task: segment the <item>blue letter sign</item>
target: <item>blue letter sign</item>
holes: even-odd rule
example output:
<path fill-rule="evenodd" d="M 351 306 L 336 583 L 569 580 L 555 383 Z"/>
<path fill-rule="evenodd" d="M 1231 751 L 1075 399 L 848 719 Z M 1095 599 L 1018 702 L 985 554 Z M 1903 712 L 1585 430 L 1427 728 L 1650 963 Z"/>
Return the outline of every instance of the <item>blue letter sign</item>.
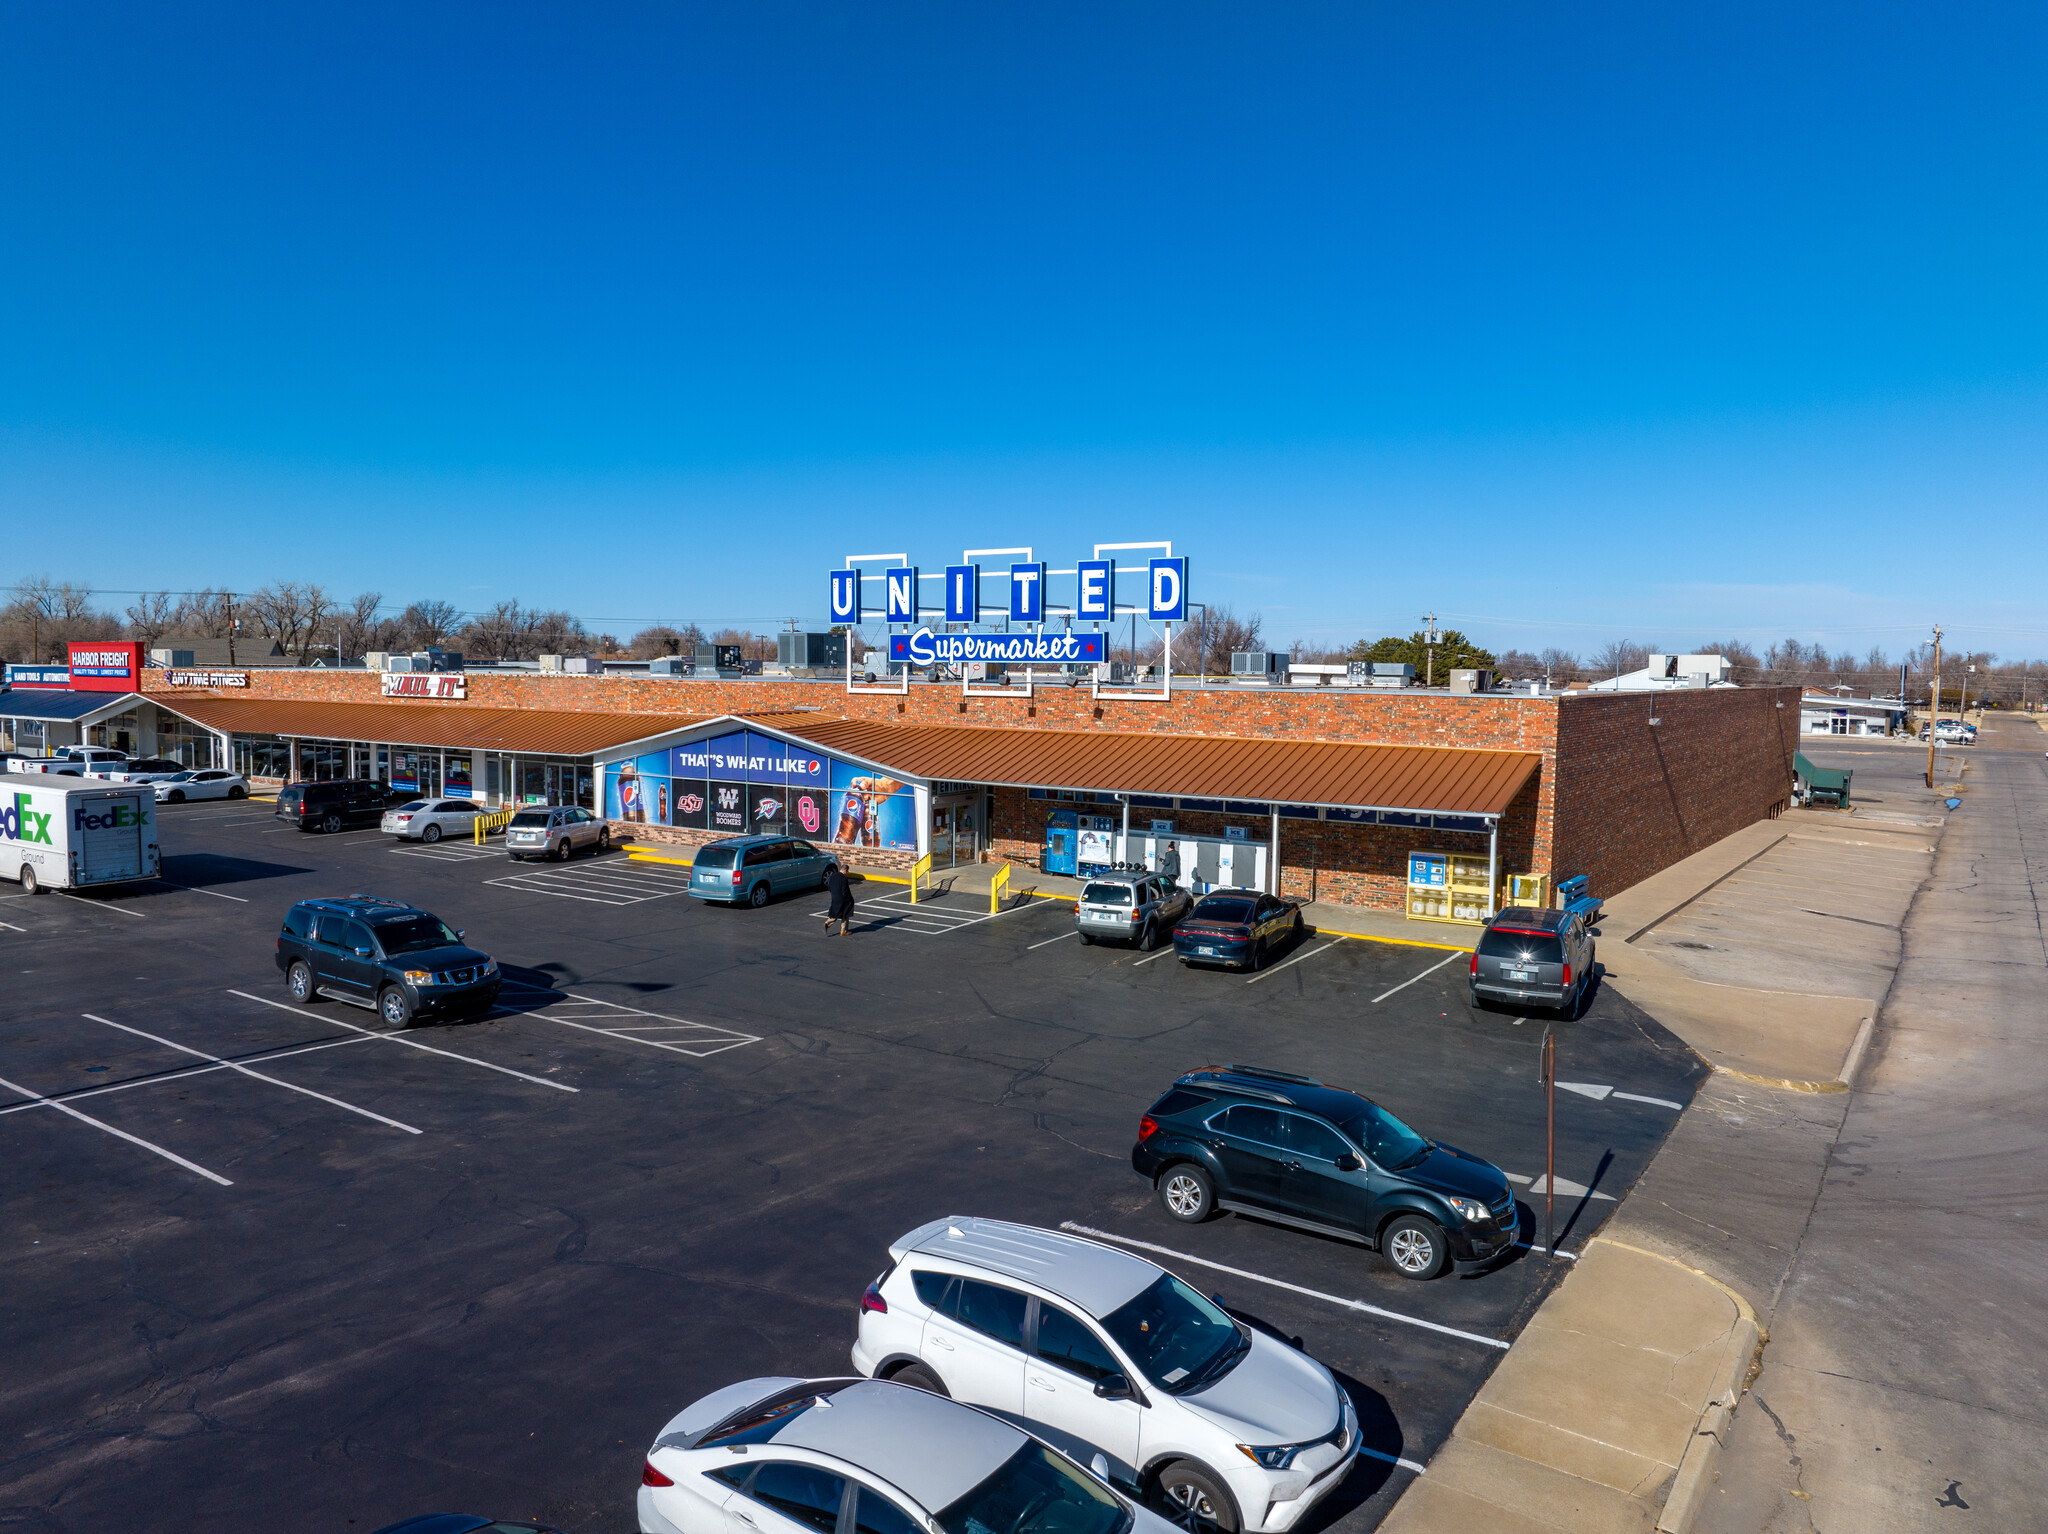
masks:
<path fill-rule="evenodd" d="M 917 567 L 901 567 L 884 571 L 887 623 L 915 623 L 917 619 Z"/>
<path fill-rule="evenodd" d="M 862 620 L 862 610 L 859 572 L 854 569 L 830 571 L 830 616 L 832 623 L 858 625 Z"/>
<path fill-rule="evenodd" d="M 1043 621 L 1044 595 L 1046 564 L 1042 562 L 1013 564 L 1010 568 L 1010 594 L 1009 615 L 1012 621 L 1038 623 Z"/>
<path fill-rule="evenodd" d="M 1113 616 L 1114 594 L 1114 562 L 1109 560 L 1082 560 L 1077 563 L 1077 593 L 1075 617 L 1080 620 L 1103 620 Z"/>
<path fill-rule="evenodd" d="M 945 612 L 947 623 L 972 623 L 979 621 L 979 567 L 974 564 L 947 566 Z"/>
<path fill-rule="evenodd" d="M 1148 617 L 1154 621 L 1185 621 L 1187 605 L 1186 580 L 1187 560 L 1183 557 L 1151 559 L 1149 566 L 1149 594 Z"/>

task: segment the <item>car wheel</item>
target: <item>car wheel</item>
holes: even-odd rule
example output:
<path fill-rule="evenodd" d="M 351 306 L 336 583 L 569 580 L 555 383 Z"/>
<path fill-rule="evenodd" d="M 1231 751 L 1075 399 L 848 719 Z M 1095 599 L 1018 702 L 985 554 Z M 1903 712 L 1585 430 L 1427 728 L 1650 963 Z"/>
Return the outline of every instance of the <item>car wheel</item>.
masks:
<path fill-rule="evenodd" d="M 37 893 L 39 888 L 39 880 L 35 868 L 24 862 L 19 871 L 19 883 L 24 896 L 31 896 Z"/>
<path fill-rule="evenodd" d="M 424 843 L 431 844 L 439 841 L 441 837 L 441 828 L 435 824 L 430 824 L 421 831 L 420 840 Z"/>
<path fill-rule="evenodd" d="M 1482 997 L 1476 987 L 1471 987 L 1468 992 L 1470 1006 L 1476 1011 L 1483 1011 L 1490 1010 L 1490 1005 L 1486 999 Z"/>
<path fill-rule="evenodd" d="M 1198 1166 L 1184 1162 L 1171 1167 L 1162 1176 L 1157 1185 L 1161 1203 L 1170 1216 L 1185 1223 L 1200 1223 L 1213 1214 L 1215 1208 L 1213 1185 L 1207 1174 Z"/>
<path fill-rule="evenodd" d="M 1255 972 L 1262 970 L 1266 959 L 1266 945 L 1262 940 L 1254 943 L 1251 955 L 1245 967 Z"/>
<path fill-rule="evenodd" d="M 167 802 L 174 803 L 180 803 L 185 802 L 186 797 L 183 791 L 174 789 L 166 795 Z"/>
<path fill-rule="evenodd" d="M 318 993 L 313 974 L 309 966 L 303 961 L 294 961 L 287 969 L 287 989 L 295 1000 L 304 1003 L 310 1003 L 318 999 Z"/>
<path fill-rule="evenodd" d="M 597 852 L 602 853 L 608 851 L 610 847 L 610 834 L 608 825 L 599 830 L 595 845 Z"/>
<path fill-rule="evenodd" d="M 1162 1468 L 1155 1480 L 1155 1506 L 1160 1515 L 1192 1534 L 1237 1534 L 1240 1525 L 1235 1503 L 1218 1478 L 1192 1462 L 1179 1461 Z"/>
<path fill-rule="evenodd" d="M 1151 951 L 1157 944 L 1157 933 L 1152 923 L 1148 921 L 1141 932 L 1139 940 L 1139 947 L 1144 951 Z"/>
<path fill-rule="evenodd" d="M 387 986 L 380 995 L 378 1001 L 378 1011 L 385 1023 L 394 1030 L 403 1029 L 411 1022 L 414 1014 L 412 1004 L 401 989 L 395 986 Z"/>
<path fill-rule="evenodd" d="M 247 797 L 247 789 L 239 785 L 233 785 L 228 789 L 227 797 L 232 800 L 239 800 Z"/>
<path fill-rule="evenodd" d="M 329 813 L 321 823 L 321 831 L 328 833 L 337 833 L 343 829 L 343 818 L 337 813 Z"/>
<path fill-rule="evenodd" d="M 1433 1221 L 1421 1216 L 1403 1215 L 1391 1222 L 1381 1234 L 1380 1249 L 1395 1270 L 1405 1277 L 1420 1281 L 1430 1280 L 1440 1275 L 1448 1264 L 1449 1254 L 1443 1230 Z"/>
<path fill-rule="evenodd" d="M 823 890 L 827 887 L 829 876 L 837 865 L 828 861 L 820 873 L 817 886 L 818 890 Z"/>
<path fill-rule="evenodd" d="M 757 909 L 764 907 L 768 904 L 770 897 L 770 889 L 766 882 L 755 883 L 750 892 L 748 898 L 750 906 Z"/>
<path fill-rule="evenodd" d="M 919 1364 L 907 1364 L 898 1368 L 888 1377 L 891 1382 L 931 1393 L 941 1397 L 948 1397 L 949 1393 L 935 1374 Z"/>
<path fill-rule="evenodd" d="M 1082 946 L 1093 946 L 1095 939 L 1091 934 L 1082 931 L 1079 935 Z"/>

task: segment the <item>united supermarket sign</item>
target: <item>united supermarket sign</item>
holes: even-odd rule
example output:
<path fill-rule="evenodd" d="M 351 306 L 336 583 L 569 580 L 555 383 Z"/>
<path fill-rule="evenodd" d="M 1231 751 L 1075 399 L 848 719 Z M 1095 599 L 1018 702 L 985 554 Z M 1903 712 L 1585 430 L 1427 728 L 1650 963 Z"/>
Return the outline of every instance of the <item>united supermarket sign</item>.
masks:
<path fill-rule="evenodd" d="M 935 634 L 929 627 L 921 627 L 914 634 L 889 636 L 889 661 L 923 667 L 939 664 L 971 663 L 1034 664 L 1102 664 L 1106 659 L 1106 636 L 1100 632 L 1068 632 L 1028 634 L 956 632 Z"/>

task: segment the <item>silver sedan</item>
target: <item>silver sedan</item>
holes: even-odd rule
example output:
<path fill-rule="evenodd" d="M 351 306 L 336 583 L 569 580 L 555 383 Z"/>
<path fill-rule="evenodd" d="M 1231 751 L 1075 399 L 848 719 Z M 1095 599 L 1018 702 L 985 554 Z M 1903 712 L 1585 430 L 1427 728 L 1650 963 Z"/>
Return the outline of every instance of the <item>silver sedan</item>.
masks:
<path fill-rule="evenodd" d="M 382 817 L 379 829 L 402 839 L 414 839 L 431 844 L 446 836 L 469 838 L 474 836 L 477 815 L 482 812 L 483 806 L 476 801 L 463 799 L 414 799 L 387 810 Z"/>

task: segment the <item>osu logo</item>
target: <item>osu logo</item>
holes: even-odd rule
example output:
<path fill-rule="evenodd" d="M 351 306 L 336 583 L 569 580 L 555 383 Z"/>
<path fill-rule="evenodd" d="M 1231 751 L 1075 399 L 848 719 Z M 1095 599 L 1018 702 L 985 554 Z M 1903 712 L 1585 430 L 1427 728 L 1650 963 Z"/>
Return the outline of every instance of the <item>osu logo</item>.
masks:
<path fill-rule="evenodd" d="M 686 814 L 694 814 L 702 810 L 704 806 L 703 797 L 692 794 L 686 794 L 678 797 L 677 807 L 680 812 Z"/>
<path fill-rule="evenodd" d="M 6 839 L 32 843 L 53 844 L 49 829 L 50 814 L 36 812 L 31 808 L 32 800 L 30 794 L 16 793 L 10 806 L 0 812 L 0 832 Z"/>

